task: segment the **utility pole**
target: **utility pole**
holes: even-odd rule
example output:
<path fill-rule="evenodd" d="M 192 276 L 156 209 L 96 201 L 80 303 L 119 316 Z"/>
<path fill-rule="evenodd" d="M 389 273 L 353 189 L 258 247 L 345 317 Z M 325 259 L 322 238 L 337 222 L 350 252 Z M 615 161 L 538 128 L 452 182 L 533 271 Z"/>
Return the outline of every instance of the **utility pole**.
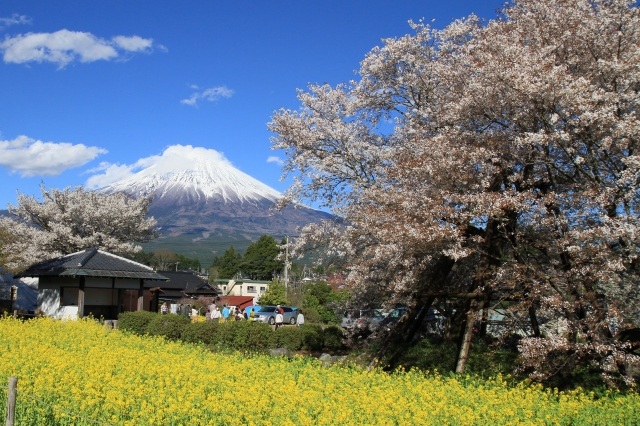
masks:
<path fill-rule="evenodd" d="M 284 275 L 285 293 L 285 297 L 286 297 L 288 290 L 288 273 L 289 263 L 288 252 L 289 236 L 286 236 L 285 256 L 284 271 Z"/>

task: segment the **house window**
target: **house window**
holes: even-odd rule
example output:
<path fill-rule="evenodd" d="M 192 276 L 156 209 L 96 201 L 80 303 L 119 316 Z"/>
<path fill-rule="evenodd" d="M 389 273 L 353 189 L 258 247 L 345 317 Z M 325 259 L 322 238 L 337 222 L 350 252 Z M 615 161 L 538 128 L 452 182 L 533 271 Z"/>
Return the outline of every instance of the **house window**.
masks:
<path fill-rule="evenodd" d="M 60 292 L 61 290 L 61 306 L 77 306 L 79 289 L 78 287 L 61 287 Z"/>
<path fill-rule="evenodd" d="M 247 286 L 247 293 L 256 293 L 256 287 L 254 286 Z"/>
<path fill-rule="evenodd" d="M 266 287 L 260 287 L 260 294 L 264 294 L 266 291 Z"/>

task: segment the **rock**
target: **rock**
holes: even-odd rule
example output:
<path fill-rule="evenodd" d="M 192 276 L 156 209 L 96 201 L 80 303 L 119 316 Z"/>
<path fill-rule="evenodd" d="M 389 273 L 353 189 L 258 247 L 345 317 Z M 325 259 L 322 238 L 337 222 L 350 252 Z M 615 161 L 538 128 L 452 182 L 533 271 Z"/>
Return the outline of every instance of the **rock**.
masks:
<path fill-rule="evenodd" d="M 333 358 L 330 354 L 324 353 L 320 355 L 319 359 L 318 357 L 319 361 L 321 361 L 324 366 L 328 366 L 334 363 L 335 362 L 334 357 Z"/>
<path fill-rule="evenodd" d="M 291 357 L 291 355 L 290 351 L 286 348 L 278 348 L 274 349 L 269 349 L 269 355 L 275 357 L 280 356 L 284 356 Z"/>
<path fill-rule="evenodd" d="M 348 356 L 338 356 L 336 362 L 337 362 L 343 365 L 346 364 Z"/>

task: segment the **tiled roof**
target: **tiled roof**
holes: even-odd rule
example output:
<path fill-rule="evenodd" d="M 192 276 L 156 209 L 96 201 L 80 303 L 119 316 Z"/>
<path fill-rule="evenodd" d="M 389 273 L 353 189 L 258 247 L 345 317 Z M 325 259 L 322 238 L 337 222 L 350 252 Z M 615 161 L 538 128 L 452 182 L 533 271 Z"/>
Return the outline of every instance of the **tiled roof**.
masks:
<path fill-rule="evenodd" d="M 58 276 L 77 276 L 100 277 L 133 278 L 139 278 L 153 280 L 161 280 L 166 281 L 168 278 L 157 273 L 150 267 L 96 248 L 91 248 L 78 252 L 61 257 L 49 260 L 33 265 L 26 270 L 17 275 L 17 277 Z"/>
<path fill-rule="evenodd" d="M 169 281 L 159 284 L 157 282 L 149 281 L 145 282 L 145 288 L 160 287 L 163 291 L 172 290 L 179 290 L 185 293 L 217 294 L 221 292 L 214 286 L 210 286 L 207 281 L 190 272 L 178 271 L 158 271 L 161 275 L 168 277 Z"/>

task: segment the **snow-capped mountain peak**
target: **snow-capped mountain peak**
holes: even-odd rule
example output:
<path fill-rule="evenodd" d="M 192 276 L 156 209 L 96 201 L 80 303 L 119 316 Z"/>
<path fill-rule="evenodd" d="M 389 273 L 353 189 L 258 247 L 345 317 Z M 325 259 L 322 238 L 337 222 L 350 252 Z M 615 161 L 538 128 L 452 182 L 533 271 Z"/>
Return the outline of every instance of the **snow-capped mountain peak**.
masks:
<path fill-rule="evenodd" d="M 136 166 L 140 171 L 103 188 L 103 192 L 124 192 L 134 195 L 153 195 L 155 204 L 165 204 L 177 202 L 206 203 L 213 201 L 251 203 L 274 202 L 281 196 L 279 192 L 237 169 L 221 154 L 214 150 L 198 147 L 176 145 L 168 147 L 161 155 L 149 157 L 139 161 Z"/>

